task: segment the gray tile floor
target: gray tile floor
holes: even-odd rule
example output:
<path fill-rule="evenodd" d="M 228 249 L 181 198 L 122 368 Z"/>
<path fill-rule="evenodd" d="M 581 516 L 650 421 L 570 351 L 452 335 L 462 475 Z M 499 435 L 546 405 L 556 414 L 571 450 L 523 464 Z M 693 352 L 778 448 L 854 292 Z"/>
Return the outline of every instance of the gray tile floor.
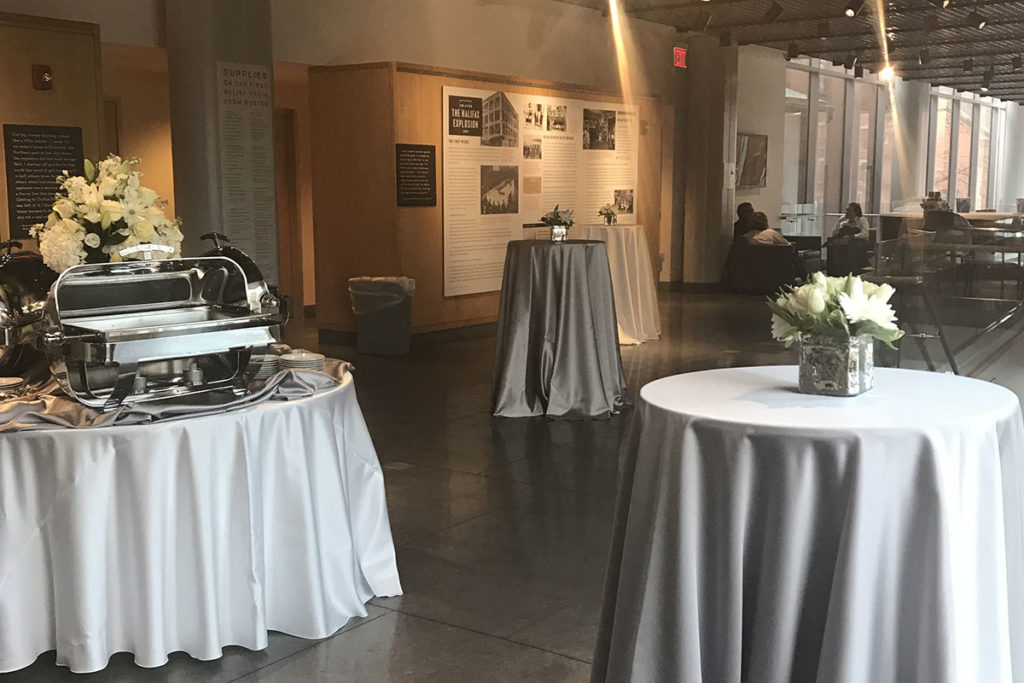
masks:
<path fill-rule="evenodd" d="M 447 681 L 587 681 L 595 638 L 613 509 L 618 450 L 633 411 L 606 421 L 557 422 L 540 419 L 492 419 L 487 411 L 494 339 L 489 337 L 417 348 L 404 358 L 360 357 L 351 349 L 324 349 L 356 363 L 356 389 L 385 473 L 390 516 L 405 596 L 373 600 L 366 618 L 351 621 L 340 633 L 321 641 L 308 641 L 274 633 L 269 648 L 258 653 L 230 646 L 220 660 L 202 663 L 178 652 L 160 669 L 138 669 L 129 654 L 117 654 L 102 673 L 77 677 L 54 665 L 54 653 L 45 654 L 32 666 L 0 681 L 54 681 L 66 679 L 108 681 Z M 663 339 L 636 347 L 621 347 L 631 393 L 656 377 L 704 368 L 795 362 L 795 355 L 769 339 L 767 312 L 760 297 L 662 293 Z M 1006 335 L 1005 350 L 984 368 L 985 379 L 996 377 L 1019 393 L 1024 390 L 1024 350 L 1013 335 Z"/>

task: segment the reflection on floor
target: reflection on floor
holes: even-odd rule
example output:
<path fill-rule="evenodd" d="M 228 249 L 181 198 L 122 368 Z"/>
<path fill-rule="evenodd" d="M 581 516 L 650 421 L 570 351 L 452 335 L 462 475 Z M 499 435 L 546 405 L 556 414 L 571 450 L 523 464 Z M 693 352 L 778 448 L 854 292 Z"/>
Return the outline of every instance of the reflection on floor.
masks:
<path fill-rule="evenodd" d="M 35 665 L 0 681 L 98 680 L 103 681 L 446 681 L 587 681 L 596 633 L 615 488 L 617 452 L 633 411 L 606 421 L 556 422 L 539 419 L 491 419 L 488 410 L 494 339 L 489 337 L 416 348 L 405 358 L 364 357 L 347 348 L 322 350 L 355 363 L 357 392 L 385 471 L 390 514 L 405 597 L 373 600 L 366 618 L 351 621 L 342 632 L 322 641 L 308 641 L 272 633 L 270 648 L 258 653 L 230 646 L 221 660 L 200 663 L 179 652 L 162 668 L 150 670 L 136 668 L 128 654 L 116 655 L 103 673 L 76 677 L 55 666 L 53 653 L 44 654 Z M 661 294 L 664 338 L 638 347 L 622 347 L 623 360 L 632 395 L 649 380 L 674 373 L 717 367 L 795 362 L 795 353 L 770 340 L 767 310 L 759 296 Z M 1024 390 L 1020 345 L 1008 336 L 1007 352 L 985 366 L 985 378 L 998 377 L 1017 391 Z"/>

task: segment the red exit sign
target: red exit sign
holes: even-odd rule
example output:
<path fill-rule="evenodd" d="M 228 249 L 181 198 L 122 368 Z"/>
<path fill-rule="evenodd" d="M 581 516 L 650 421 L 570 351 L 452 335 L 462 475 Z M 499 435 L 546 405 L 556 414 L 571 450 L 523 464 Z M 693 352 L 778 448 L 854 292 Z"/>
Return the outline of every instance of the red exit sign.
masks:
<path fill-rule="evenodd" d="M 673 62 L 675 67 L 685 69 L 687 68 L 687 61 L 686 63 L 687 52 L 686 48 L 674 47 L 673 50 Z"/>

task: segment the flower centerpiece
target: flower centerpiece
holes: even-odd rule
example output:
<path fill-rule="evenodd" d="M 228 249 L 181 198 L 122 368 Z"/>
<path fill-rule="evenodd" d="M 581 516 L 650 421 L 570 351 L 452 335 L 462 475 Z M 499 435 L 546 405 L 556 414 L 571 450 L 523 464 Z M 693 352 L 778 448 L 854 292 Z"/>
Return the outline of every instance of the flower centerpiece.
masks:
<path fill-rule="evenodd" d="M 556 204 L 555 208 L 550 212 L 541 217 L 540 221 L 551 228 L 551 241 L 556 242 L 564 242 L 567 238 L 568 228 L 574 224 L 573 213 L 572 209 L 562 209 Z"/>
<path fill-rule="evenodd" d="M 895 291 L 890 285 L 865 282 L 859 276 L 829 277 L 816 271 L 803 286 L 783 288 L 768 304 L 772 312 L 771 329 L 773 337 L 789 346 L 795 341 L 800 342 L 799 383 L 801 392 L 841 396 L 857 395 L 873 387 L 873 342 L 875 338 L 890 346 L 905 334 L 897 327 L 895 313 L 889 301 Z"/>
<path fill-rule="evenodd" d="M 33 225 L 29 234 L 39 240 L 39 249 L 45 264 L 58 273 L 72 266 L 84 263 L 100 263 L 120 260 L 119 250 L 140 244 L 149 243 L 173 247 L 173 253 L 153 252 L 153 258 L 179 257 L 182 238 L 179 220 L 168 218 L 163 211 L 167 203 L 152 190 L 140 185 L 139 159 L 123 160 L 115 155 L 111 155 L 96 164 L 86 159 L 84 163 L 84 176 L 69 176 L 66 172 L 57 178 L 60 188 L 46 223 Z"/>
<path fill-rule="evenodd" d="M 617 223 L 617 210 L 615 204 L 609 203 L 602 206 L 599 210 L 599 215 L 603 217 L 604 223 L 606 225 L 613 225 Z"/>

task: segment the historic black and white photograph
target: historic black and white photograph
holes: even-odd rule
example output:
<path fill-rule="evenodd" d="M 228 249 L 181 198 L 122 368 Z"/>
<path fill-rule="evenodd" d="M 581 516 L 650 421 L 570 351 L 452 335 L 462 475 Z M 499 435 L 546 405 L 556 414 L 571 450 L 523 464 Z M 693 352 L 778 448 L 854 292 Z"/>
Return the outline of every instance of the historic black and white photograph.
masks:
<path fill-rule="evenodd" d="M 533 160 L 538 160 L 542 159 L 542 139 L 539 137 L 524 139 L 523 154 L 524 159 Z"/>
<path fill-rule="evenodd" d="M 583 109 L 583 120 L 582 143 L 583 149 L 598 150 L 615 150 L 615 134 L 616 112 L 612 110 Z"/>
<path fill-rule="evenodd" d="M 540 103 L 527 103 L 524 113 L 524 126 L 538 129 L 542 129 L 543 125 L 543 115 L 544 105 Z"/>
<path fill-rule="evenodd" d="M 618 214 L 632 214 L 634 211 L 634 189 L 620 189 L 614 191 L 614 204 Z"/>
<path fill-rule="evenodd" d="M 505 93 L 500 91 L 495 93 L 483 100 L 483 132 L 481 140 L 481 145 L 504 147 L 516 147 L 519 143 L 519 118 L 518 113 Z"/>
<path fill-rule="evenodd" d="M 487 215 L 498 214 L 513 214 L 518 213 L 519 191 L 518 184 L 519 170 L 517 166 L 495 166 L 488 165 L 480 167 L 480 180 L 481 214 Z"/>
<path fill-rule="evenodd" d="M 567 131 L 566 116 L 566 105 L 547 105 L 547 131 Z"/>

